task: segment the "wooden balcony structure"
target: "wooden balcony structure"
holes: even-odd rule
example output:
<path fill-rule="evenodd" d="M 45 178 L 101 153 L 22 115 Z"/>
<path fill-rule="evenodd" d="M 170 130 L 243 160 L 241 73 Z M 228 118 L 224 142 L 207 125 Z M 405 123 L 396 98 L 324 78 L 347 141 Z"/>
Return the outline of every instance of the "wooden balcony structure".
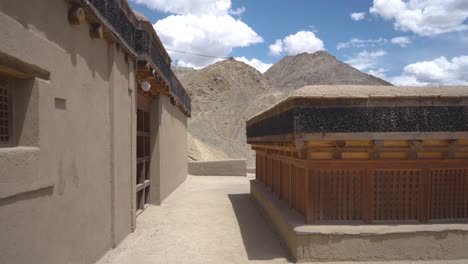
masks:
<path fill-rule="evenodd" d="M 467 222 L 468 215 L 468 87 L 418 87 L 314 86 L 303 88 L 281 103 L 246 122 L 248 142 L 256 153 L 256 178 L 280 199 L 304 216 L 307 224 L 369 224 L 455 222 Z"/>

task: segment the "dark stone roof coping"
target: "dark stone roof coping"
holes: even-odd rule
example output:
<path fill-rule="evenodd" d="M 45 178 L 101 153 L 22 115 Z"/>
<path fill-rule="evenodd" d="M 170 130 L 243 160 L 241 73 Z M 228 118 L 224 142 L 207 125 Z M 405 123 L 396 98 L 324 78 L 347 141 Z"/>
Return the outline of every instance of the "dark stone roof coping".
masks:
<path fill-rule="evenodd" d="M 263 120 L 280 114 L 296 107 L 320 107 L 343 106 L 350 107 L 354 106 L 359 107 L 396 106 L 406 106 L 459 105 L 461 104 L 468 105 L 468 86 L 433 86 L 429 87 L 391 86 L 383 86 L 341 85 L 321 85 L 317 86 L 306 86 L 291 93 L 287 98 L 268 109 L 254 116 L 247 121 L 248 126 L 259 122 Z"/>

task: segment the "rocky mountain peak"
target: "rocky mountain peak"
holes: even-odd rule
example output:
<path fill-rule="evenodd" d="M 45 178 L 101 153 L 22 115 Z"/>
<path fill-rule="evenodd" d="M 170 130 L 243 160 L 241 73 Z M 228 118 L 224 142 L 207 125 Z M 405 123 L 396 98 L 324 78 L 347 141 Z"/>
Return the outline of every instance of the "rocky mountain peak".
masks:
<path fill-rule="evenodd" d="M 392 85 L 383 80 L 368 74 L 361 72 L 353 67 L 338 60 L 326 51 L 319 51 L 314 53 L 302 53 L 295 56 L 290 56 L 286 57 L 269 69 L 264 75 L 274 87 L 281 91 L 291 91 L 309 85 Z"/>

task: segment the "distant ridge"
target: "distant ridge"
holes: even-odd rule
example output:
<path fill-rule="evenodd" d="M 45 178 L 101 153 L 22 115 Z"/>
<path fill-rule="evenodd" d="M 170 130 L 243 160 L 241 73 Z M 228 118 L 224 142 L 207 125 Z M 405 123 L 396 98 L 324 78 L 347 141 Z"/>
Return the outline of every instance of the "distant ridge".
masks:
<path fill-rule="evenodd" d="M 281 93 L 273 90 L 263 75 L 254 68 L 242 62 L 234 60 L 224 60 L 200 70 L 183 69 L 176 72 L 178 77 L 192 99 L 192 118 L 188 120 L 189 140 L 189 160 L 201 160 L 231 158 L 247 158 L 250 167 L 254 165 L 253 154 L 246 142 L 245 124 L 248 118 L 266 109 L 280 100 Z"/>
<path fill-rule="evenodd" d="M 368 74 L 363 73 L 349 65 L 339 61 L 335 57 L 324 51 L 319 51 L 311 54 L 304 53 L 294 56 L 287 56 L 270 68 L 264 75 L 270 82 L 272 86 L 281 91 L 287 92 L 309 85 L 382 85 L 389 86 L 393 84 Z"/>
<path fill-rule="evenodd" d="M 191 68 L 175 68 L 175 72 L 192 99 L 192 118 L 188 120 L 189 140 L 189 146 L 188 155 L 190 160 L 207 160 L 233 158 L 246 158 L 249 166 L 255 166 L 254 155 L 246 141 L 246 131 L 245 124 L 247 119 L 269 108 L 283 99 L 290 93 L 306 85 L 344 84 L 349 85 L 391 85 L 390 83 L 370 75 L 365 74 L 338 60 L 326 52 L 318 52 L 311 54 L 304 53 L 293 57 L 286 57 L 275 65 L 263 75 L 254 68 L 244 63 L 232 59 L 219 62 L 200 70 L 195 70 Z"/>

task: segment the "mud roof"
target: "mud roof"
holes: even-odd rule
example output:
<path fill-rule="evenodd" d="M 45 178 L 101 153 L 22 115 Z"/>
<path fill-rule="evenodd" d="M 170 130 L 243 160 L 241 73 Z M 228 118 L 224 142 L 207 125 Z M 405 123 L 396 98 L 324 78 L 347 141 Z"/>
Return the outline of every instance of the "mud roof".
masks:
<path fill-rule="evenodd" d="M 468 86 L 388 86 L 366 85 L 316 85 L 314 86 L 306 86 L 296 90 L 290 94 L 287 98 L 264 111 L 259 113 L 252 117 L 247 121 L 248 125 L 288 110 L 292 108 L 306 105 L 311 106 L 321 106 L 341 104 L 348 105 L 359 104 L 380 100 L 392 101 L 397 103 L 411 100 L 417 100 L 422 99 L 435 101 L 448 99 L 463 100 L 468 100 Z"/>
<path fill-rule="evenodd" d="M 293 98 L 315 98 L 319 97 L 330 98 L 389 98 L 393 97 L 398 98 L 438 97 L 468 97 L 468 86 L 384 86 L 362 85 L 320 85 L 316 86 L 306 86 L 294 91 L 286 100 Z"/>

